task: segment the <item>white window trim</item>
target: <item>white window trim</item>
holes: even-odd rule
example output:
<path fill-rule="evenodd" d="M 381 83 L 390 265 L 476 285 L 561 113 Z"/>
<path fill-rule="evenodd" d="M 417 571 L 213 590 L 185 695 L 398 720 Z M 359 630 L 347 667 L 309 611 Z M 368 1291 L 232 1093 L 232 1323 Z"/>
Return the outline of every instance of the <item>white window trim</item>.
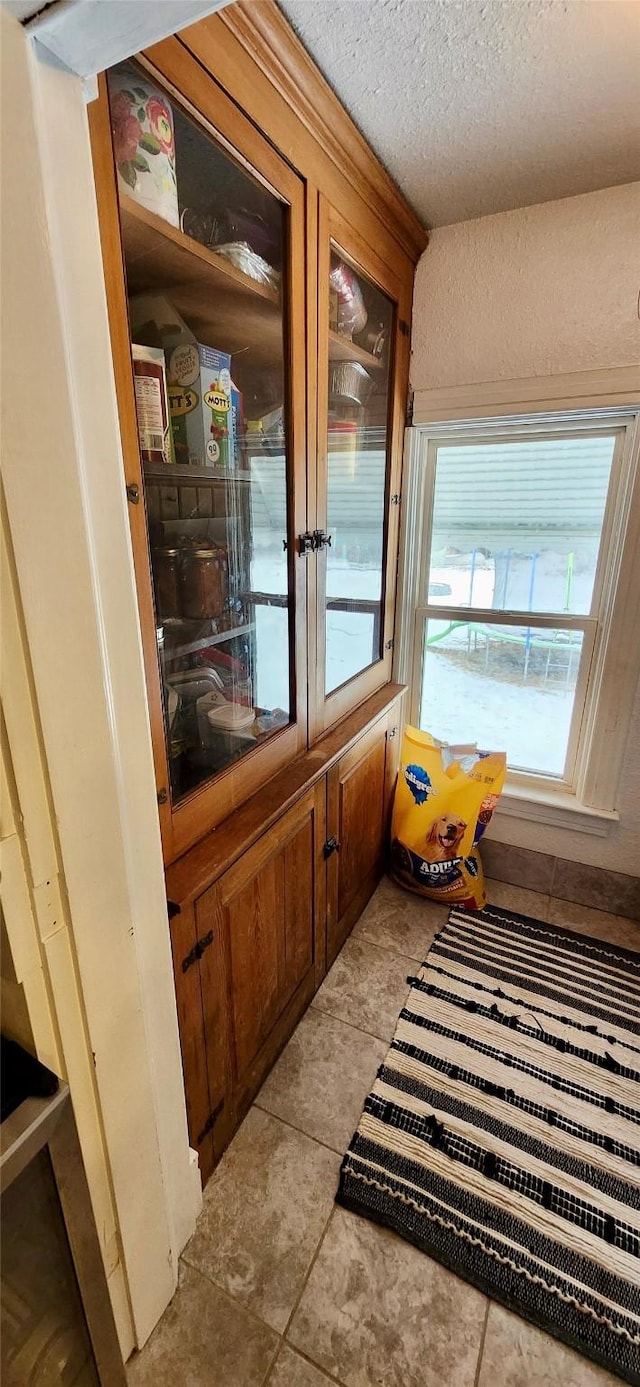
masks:
<path fill-rule="evenodd" d="M 527 401 L 527 414 L 502 414 L 455 420 L 447 418 L 407 428 L 404 466 L 398 655 L 394 677 L 410 686 L 409 718 L 415 717 L 414 664 L 416 612 L 422 604 L 420 590 L 426 523 L 427 456 L 430 443 L 454 438 L 467 441 L 482 435 L 483 440 L 523 425 L 530 432 L 550 433 L 572 426 L 624 428 L 625 436 L 613 485 L 615 493 L 603 546 L 610 542 L 612 534 L 624 533 L 623 543 L 615 549 L 603 578 L 602 622 L 586 706 L 587 726 L 581 737 L 581 757 L 574 789 L 510 772 L 500 806 L 501 814 L 603 836 L 618 819 L 616 800 L 636 688 L 640 674 L 640 641 L 635 635 L 636 614 L 640 609 L 640 403 L 614 408 L 581 401 L 580 409 L 549 412 L 548 402 Z"/>

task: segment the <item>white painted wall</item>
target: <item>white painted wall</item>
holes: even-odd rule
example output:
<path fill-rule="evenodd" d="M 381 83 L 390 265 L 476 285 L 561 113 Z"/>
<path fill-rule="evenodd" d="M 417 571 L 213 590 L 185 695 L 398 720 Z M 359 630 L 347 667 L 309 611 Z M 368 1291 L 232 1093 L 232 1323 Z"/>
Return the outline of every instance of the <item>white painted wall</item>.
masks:
<path fill-rule="evenodd" d="M 21 27 L 1 9 L 2 103 L 2 337 L 3 483 L 43 756 L 59 850 L 70 952 L 75 968 L 83 1024 L 65 1059 L 74 1098 L 71 1053 L 90 1067 L 103 1139 L 103 1177 L 112 1191 L 135 1342 L 143 1344 L 176 1287 L 179 1253 L 193 1228 L 200 1197 L 199 1175 L 188 1140 L 152 757 L 86 109 L 79 77 L 38 61 Z M 68 1008 L 59 971 L 53 1011 Z M 51 912 L 52 953 L 65 939 Z M 3 672 L 11 685 L 11 662 Z M 25 936 L 33 926 L 25 914 Z"/>
<path fill-rule="evenodd" d="M 436 229 L 418 266 L 414 294 L 411 382 L 425 412 L 429 407 L 429 391 L 433 391 L 433 405 L 441 405 L 435 392 L 460 389 L 480 383 L 564 377 L 566 398 L 570 374 L 611 370 L 640 364 L 640 331 L 639 310 L 640 182 Z M 640 862 L 640 687 L 637 692 L 617 802 L 620 820 L 605 839 L 496 814 L 491 834 L 499 840 L 637 876 Z M 629 640 L 638 640 L 636 627 L 630 625 Z M 491 398 L 490 388 L 483 392 L 487 407 Z"/>

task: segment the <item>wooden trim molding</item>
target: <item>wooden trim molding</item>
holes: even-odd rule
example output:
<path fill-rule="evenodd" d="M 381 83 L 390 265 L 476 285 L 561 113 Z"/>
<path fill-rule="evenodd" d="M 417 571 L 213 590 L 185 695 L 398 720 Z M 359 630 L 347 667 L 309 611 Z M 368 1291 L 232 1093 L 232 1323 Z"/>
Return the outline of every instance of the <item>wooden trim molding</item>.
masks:
<path fill-rule="evenodd" d="M 626 365 L 614 368 L 525 378 L 481 382 L 414 391 L 413 425 L 421 425 L 452 420 L 458 421 L 527 413 L 533 405 L 537 411 L 551 409 L 602 408 L 640 404 L 640 365 Z"/>
<path fill-rule="evenodd" d="M 349 180 L 366 204 L 370 206 L 415 264 L 428 244 L 428 233 L 347 113 L 280 10 L 274 0 L 238 0 L 214 16 L 217 22 L 225 26 L 257 64 L 269 81 L 338 169 L 343 172 L 348 149 Z"/>

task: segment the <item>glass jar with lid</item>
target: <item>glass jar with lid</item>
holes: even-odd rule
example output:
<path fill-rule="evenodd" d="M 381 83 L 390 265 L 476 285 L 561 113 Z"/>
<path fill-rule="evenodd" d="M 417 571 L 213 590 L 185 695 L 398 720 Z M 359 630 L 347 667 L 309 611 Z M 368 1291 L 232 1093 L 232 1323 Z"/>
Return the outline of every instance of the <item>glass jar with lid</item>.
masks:
<path fill-rule="evenodd" d="M 194 619 L 221 618 L 226 605 L 228 593 L 227 554 L 222 548 L 213 546 L 183 550 L 180 568 L 181 616 Z"/>
<path fill-rule="evenodd" d="M 157 617 L 163 620 L 180 617 L 181 613 L 180 580 L 180 549 L 165 545 L 152 549 L 152 562 L 154 578 L 156 610 Z"/>

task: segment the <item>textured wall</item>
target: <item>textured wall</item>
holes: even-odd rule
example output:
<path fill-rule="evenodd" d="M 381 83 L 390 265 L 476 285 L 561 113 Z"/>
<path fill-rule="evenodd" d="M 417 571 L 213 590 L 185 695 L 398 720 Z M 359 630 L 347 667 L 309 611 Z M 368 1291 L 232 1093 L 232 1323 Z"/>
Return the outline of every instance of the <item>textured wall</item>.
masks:
<path fill-rule="evenodd" d="M 640 182 L 489 217 L 436 230 L 418 266 L 414 296 L 412 385 L 418 390 L 504 379 L 515 379 L 616 367 L 640 363 L 640 324 L 638 316 L 640 221 Z M 502 841 L 632 874 L 640 874 L 640 690 L 639 686 L 617 802 L 621 820 L 604 839 L 496 815 L 491 835 Z"/>
<path fill-rule="evenodd" d="M 638 314 L 640 223 L 640 182 L 478 219 L 435 230 L 418 267 L 415 283 L 412 382 L 416 390 L 502 379 L 514 379 L 627 365 L 640 362 L 640 325 Z"/>

